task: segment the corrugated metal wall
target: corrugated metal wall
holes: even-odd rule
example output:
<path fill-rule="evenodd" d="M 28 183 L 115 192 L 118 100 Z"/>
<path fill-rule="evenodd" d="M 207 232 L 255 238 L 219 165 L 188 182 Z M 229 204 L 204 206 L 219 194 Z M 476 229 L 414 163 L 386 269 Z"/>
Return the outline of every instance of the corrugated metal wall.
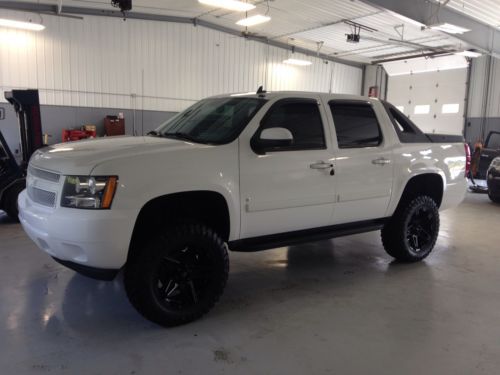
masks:
<path fill-rule="evenodd" d="M 480 140 L 485 140 L 490 131 L 500 131 L 500 60 L 494 57 L 488 56 L 483 56 L 472 60 L 469 84 L 468 107 L 466 126 L 466 140 L 473 142 Z"/>
<path fill-rule="evenodd" d="M 185 24 L 132 20 L 87 16 L 82 20 L 42 15 L 46 29 L 41 32 L 28 32 L 0 28 L 0 90 L 4 91 L 13 88 L 40 88 L 41 104 L 91 107 L 132 108 L 151 110 L 179 111 L 200 98 L 221 93 L 254 91 L 261 83 L 269 90 L 297 90 L 361 94 L 362 69 L 331 62 L 326 63 L 318 58 L 306 57 L 314 63 L 307 67 L 288 66 L 280 63 L 290 55 L 288 51 L 214 30 Z M 0 17 L 19 16 L 17 12 L 0 10 Z"/>
<path fill-rule="evenodd" d="M 500 117 L 500 60 L 496 58 L 488 56 L 484 56 L 472 60 L 469 93 L 469 98 L 468 117 Z"/>

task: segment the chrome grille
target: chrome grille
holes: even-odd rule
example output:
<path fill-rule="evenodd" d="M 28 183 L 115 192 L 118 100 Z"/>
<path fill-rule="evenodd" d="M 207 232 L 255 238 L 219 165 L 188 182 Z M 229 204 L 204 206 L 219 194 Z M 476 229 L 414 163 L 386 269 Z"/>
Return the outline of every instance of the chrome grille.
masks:
<path fill-rule="evenodd" d="M 55 207 L 56 197 L 56 193 L 48 191 L 32 186 L 27 185 L 27 189 L 28 195 L 29 196 L 31 200 L 42 205 L 50 207 Z"/>
<path fill-rule="evenodd" d="M 54 182 L 59 182 L 60 176 L 60 174 L 53 172 L 51 172 L 33 167 L 29 165 L 28 171 L 31 175 L 39 178 L 42 179 Z"/>

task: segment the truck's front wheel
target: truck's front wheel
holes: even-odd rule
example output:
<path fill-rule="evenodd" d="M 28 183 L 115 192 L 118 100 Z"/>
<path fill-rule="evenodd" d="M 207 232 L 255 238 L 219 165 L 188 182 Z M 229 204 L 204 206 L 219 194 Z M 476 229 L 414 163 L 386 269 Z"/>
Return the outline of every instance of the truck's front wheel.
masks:
<path fill-rule="evenodd" d="M 418 196 L 402 207 L 398 208 L 393 216 L 386 224 L 381 232 L 382 242 L 387 253 L 398 260 L 406 262 L 414 262 L 424 259 L 432 250 L 436 242 L 439 230 L 440 221 L 438 208 L 434 200 L 428 196 Z"/>
<path fill-rule="evenodd" d="M 227 252 L 224 242 L 212 229 L 200 224 L 187 224 L 176 227 L 165 234 L 157 236 L 141 249 L 135 249 L 127 263 L 124 276 L 125 288 L 129 299 L 134 307 L 146 318 L 158 324 L 165 326 L 174 326 L 190 322 L 200 317 L 211 309 L 223 292 L 228 277 L 229 267 L 229 261 Z"/>

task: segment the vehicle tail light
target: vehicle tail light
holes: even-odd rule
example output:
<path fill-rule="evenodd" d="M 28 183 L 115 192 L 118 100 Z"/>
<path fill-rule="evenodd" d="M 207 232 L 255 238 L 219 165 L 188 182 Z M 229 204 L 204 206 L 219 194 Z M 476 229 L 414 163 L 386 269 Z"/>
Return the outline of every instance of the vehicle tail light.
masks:
<path fill-rule="evenodd" d="M 466 143 L 464 143 L 465 153 L 466 157 L 465 176 L 466 177 L 467 177 L 470 171 L 471 163 L 471 154 L 469 145 Z"/>

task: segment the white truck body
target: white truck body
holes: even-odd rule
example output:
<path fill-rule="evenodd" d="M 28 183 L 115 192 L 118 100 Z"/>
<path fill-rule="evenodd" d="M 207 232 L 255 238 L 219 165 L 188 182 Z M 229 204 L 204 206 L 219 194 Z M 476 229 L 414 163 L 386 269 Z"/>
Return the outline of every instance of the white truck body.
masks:
<path fill-rule="evenodd" d="M 211 145 L 151 136 L 137 137 L 112 137 L 54 145 L 36 152 L 31 159 L 27 179 L 27 189 L 21 193 L 18 200 L 20 221 L 27 234 L 41 249 L 57 259 L 89 267 L 118 270 L 126 264 L 131 241 L 139 214 L 146 204 L 156 198 L 184 192 L 207 191 L 220 194 L 226 202 L 229 215 L 229 232 L 225 242 L 236 245 L 247 239 L 387 218 L 392 216 L 408 183 L 414 176 L 433 174 L 442 178 L 442 200 L 437 204 L 441 210 L 458 205 L 463 200 L 466 190 L 466 159 L 463 142 L 421 143 L 401 143 L 385 107 L 379 100 L 353 96 L 295 92 L 278 92 L 247 95 L 242 97 L 265 97 L 266 101 L 236 139 L 227 144 Z M 256 153 L 251 146 L 251 140 L 268 110 L 277 102 L 289 98 L 305 98 L 317 101 L 324 129 L 326 145 L 325 149 Z M 370 104 L 375 112 L 383 138 L 377 147 L 339 148 L 333 118 L 328 103 L 333 100 L 356 101 Z M 103 210 L 69 208 L 60 206 L 65 176 L 118 176 L 118 184 L 111 209 Z M 319 169 L 312 167 L 316 163 L 322 163 Z M 332 168 L 321 167 L 331 164 Z"/>

